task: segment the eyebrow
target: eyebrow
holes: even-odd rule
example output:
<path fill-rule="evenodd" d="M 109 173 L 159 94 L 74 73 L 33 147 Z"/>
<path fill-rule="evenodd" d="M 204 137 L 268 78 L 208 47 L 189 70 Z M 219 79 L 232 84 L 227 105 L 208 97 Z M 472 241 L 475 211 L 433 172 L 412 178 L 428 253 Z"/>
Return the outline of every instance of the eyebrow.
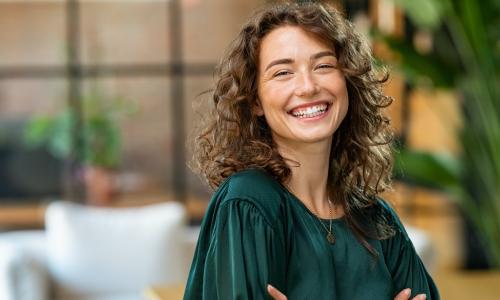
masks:
<path fill-rule="evenodd" d="M 266 71 L 273 66 L 280 64 L 289 64 L 293 62 L 295 60 L 288 58 L 285 58 L 281 59 L 275 60 L 268 64 L 264 71 Z M 329 56 L 331 56 L 336 57 L 334 52 L 330 51 L 322 51 L 311 56 L 310 60 L 316 60 L 322 57 Z"/>
<path fill-rule="evenodd" d="M 323 51 L 321 52 L 320 52 L 311 56 L 311 60 L 319 59 L 320 58 L 326 56 L 331 56 L 336 57 L 335 53 L 332 51 Z"/>

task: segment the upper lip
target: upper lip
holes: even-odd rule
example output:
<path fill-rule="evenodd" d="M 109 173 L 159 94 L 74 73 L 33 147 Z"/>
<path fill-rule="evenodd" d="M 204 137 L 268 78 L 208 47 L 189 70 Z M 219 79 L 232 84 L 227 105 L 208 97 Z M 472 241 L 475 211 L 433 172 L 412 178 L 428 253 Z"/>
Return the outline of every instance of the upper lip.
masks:
<path fill-rule="evenodd" d="M 289 110 L 287 111 L 290 113 L 295 110 L 297 109 L 311 107 L 322 104 L 326 104 L 329 105 L 332 103 L 329 101 L 325 100 L 321 100 L 319 101 L 309 102 L 296 106 Z"/>

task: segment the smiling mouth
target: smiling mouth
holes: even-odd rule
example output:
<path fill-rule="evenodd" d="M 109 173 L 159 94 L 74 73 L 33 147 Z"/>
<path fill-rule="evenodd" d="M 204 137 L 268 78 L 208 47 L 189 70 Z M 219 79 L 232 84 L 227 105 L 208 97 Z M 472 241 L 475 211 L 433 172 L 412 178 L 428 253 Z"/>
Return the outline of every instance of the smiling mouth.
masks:
<path fill-rule="evenodd" d="M 288 114 L 289 114 L 300 119 L 316 117 L 326 113 L 330 107 L 330 103 L 324 103 L 316 105 L 305 108 L 300 108 L 294 109 L 288 112 Z"/>

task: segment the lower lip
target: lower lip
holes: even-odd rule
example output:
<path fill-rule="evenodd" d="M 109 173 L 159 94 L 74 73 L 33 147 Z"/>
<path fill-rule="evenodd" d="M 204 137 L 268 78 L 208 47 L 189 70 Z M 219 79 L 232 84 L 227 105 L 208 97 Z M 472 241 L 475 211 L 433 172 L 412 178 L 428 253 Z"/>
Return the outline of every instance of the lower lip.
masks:
<path fill-rule="evenodd" d="M 328 105 L 326 111 L 319 115 L 312 117 L 306 117 L 302 118 L 296 117 L 292 115 L 291 116 L 295 119 L 299 119 L 297 120 L 307 122 L 312 121 L 316 121 L 322 119 L 329 113 L 331 106 L 332 105 Z"/>

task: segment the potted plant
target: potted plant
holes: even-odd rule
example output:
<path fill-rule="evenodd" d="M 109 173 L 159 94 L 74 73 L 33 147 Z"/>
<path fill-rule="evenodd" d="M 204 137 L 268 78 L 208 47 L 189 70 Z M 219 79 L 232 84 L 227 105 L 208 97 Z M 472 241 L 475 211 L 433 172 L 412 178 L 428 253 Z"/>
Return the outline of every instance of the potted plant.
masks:
<path fill-rule="evenodd" d="M 470 268 L 491 267 L 500 267 L 500 101 L 499 78 L 500 53 L 498 46 L 498 18 L 500 7 L 496 1 L 447 0 L 431 1 L 394 0 L 407 14 L 409 18 L 419 31 L 432 35 L 433 44 L 432 51 L 425 53 L 417 50 L 411 41 L 377 34 L 401 58 L 399 63 L 413 87 L 419 83 L 418 78 L 429 78 L 434 87 L 452 90 L 458 95 L 457 100 L 461 103 L 463 126 L 458 134 L 461 150 L 460 156 L 454 157 L 433 153 L 417 152 L 403 148 L 397 156 L 396 173 L 403 179 L 447 192 L 457 202 L 465 217 L 467 235 L 465 242 L 471 242 L 471 228 L 476 230 L 478 238 L 471 243 L 475 248 L 466 248 L 466 257 L 465 266 Z M 483 245 L 485 262 L 471 261 L 482 257 L 477 247 Z"/>
<path fill-rule="evenodd" d="M 25 140 L 30 147 L 46 147 L 55 157 L 66 160 L 72 155 L 79 165 L 79 176 L 83 181 L 85 187 L 86 201 L 90 204 L 103 206 L 110 203 L 115 193 L 114 184 L 114 175 L 121 159 L 121 134 L 118 121 L 125 115 L 131 112 L 130 105 L 126 105 L 123 99 L 119 97 L 109 97 L 95 89 L 90 93 L 82 97 L 81 102 L 82 113 L 79 117 L 72 108 L 67 108 L 53 115 L 36 116 L 28 122 L 25 132 Z M 80 122 L 81 135 L 82 149 L 74 149 L 73 145 L 75 128 L 78 121 Z"/>

